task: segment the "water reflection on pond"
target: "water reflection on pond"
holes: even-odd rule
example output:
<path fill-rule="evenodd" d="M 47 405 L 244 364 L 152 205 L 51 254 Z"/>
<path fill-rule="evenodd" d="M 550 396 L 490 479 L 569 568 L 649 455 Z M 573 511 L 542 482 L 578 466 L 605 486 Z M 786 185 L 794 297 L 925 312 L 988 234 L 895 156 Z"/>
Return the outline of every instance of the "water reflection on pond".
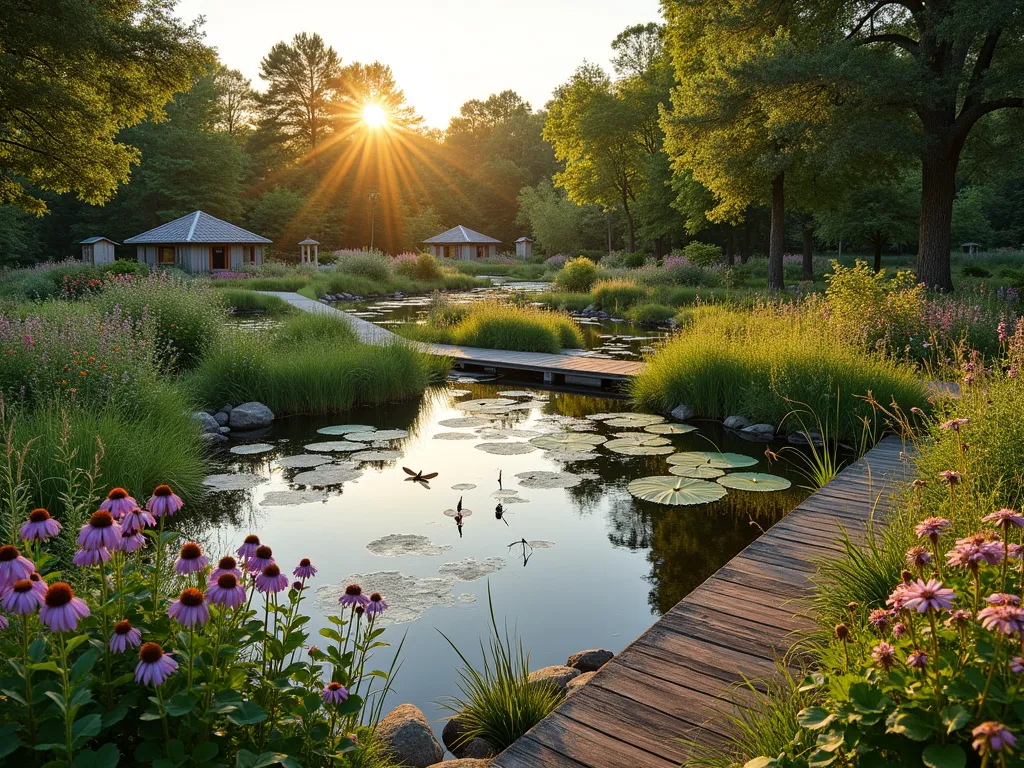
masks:
<path fill-rule="evenodd" d="M 488 625 L 486 592 L 489 579 L 498 615 L 517 627 L 536 667 L 563 663 L 570 653 L 595 646 L 618 652 L 656 619 L 807 495 L 784 461 L 768 465 L 764 444 L 747 442 L 711 423 L 692 433 L 666 435 L 675 451 L 720 450 L 756 456 L 758 465 L 742 471 L 772 472 L 794 480 L 790 490 L 768 493 L 729 491 L 723 500 L 703 506 L 665 507 L 632 498 L 625 486 L 638 477 L 667 474 L 666 456 L 619 456 L 597 445 L 583 462 L 538 448 L 528 441 L 545 434 L 571 432 L 606 437 L 637 430 L 585 419 L 586 415 L 628 410 L 623 400 L 537 390 L 506 382 L 438 386 L 418 402 L 352 411 L 341 416 L 285 418 L 251 441 L 272 447 L 246 456 L 223 452 L 217 473 L 255 475 L 251 490 L 212 492 L 184 525 L 217 555 L 234 550 L 247 533 L 257 533 L 288 571 L 304 556 L 321 569 L 313 582 L 311 636 L 326 624 L 321 607 L 332 608 L 338 590 L 352 578 L 385 592 L 392 620 L 404 620 L 386 633 L 393 644 L 409 633 L 393 702 L 408 701 L 420 706 L 433 722 L 443 714 L 432 702 L 455 691 L 455 656 L 435 627 L 473 656 Z M 359 434 L 319 434 L 318 429 L 345 424 L 396 430 L 377 442 Z M 565 472 L 572 487 L 543 488 L 516 475 L 534 471 Z M 322 489 L 291 484 L 301 473 L 326 471 L 345 481 Z M 493 412 L 459 409 L 458 404 L 480 398 L 505 398 L 515 409 Z M 330 452 L 305 445 L 361 442 L 367 451 Z M 408 481 L 402 467 L 439 475 L 426 486 Z M 454 509 L 461 496 L 467 510 L 461 531 L 445 511 Z M 293 460 L 284 457 L 313 454 L 328 458 Z M 501 500 L 505 512 L 496 520 L 495 505 Z M 377 661 L 386 666 L 390 660 L 385 652 Z M 508 547 L 524 539 L 534 545 Z"/>

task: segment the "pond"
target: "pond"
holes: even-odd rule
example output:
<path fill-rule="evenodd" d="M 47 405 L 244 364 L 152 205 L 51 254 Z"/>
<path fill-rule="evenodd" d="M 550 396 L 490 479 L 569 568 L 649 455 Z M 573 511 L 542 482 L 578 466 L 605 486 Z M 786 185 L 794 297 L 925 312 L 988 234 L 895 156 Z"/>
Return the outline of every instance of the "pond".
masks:
<path fill-rule="evenodd" d="M 670 451 L 726 451 L 748 455 L 756 464 L 736 471 L 770 472 L 791 479 L 791 488 L 773 493 L 730 490 L 720 501 L 694 506 L 663 506 L 633 498 L 626 486 L 639 477 L 668 474 L 667 455 L 627 455 L 607 449 L 603 441 L 624 433 L 660 437 L 607 414 L 629 410 L 625 400 L 542 390 L 506 381 L 433 387 L 417 402 L 354 410 L 342 416 L 281 418 L 266 434 L 227 447 L 260 452 L 244 455 L 223 451 L 216 471 L 253 486 L 246 490 L 212 491 L 184 522 L 186 532 L 204 543 L 213 557 L 235 550 L 245 535 L 255 532 L 288 572 L 305 556 L 319 568 L 306 602 L 314 644 L 344 585 L 356 580 L 369 590 L 379 589 L 390 604 L 385 638 L 394 645 L 407 638 L 390 706 L 407 701 L 419 706 L 439 731 L 443 725 L 437 699 L 455 693 L 457 658 L 441 632 L 473 660 L 479 658 L 479 641 L 488 634 L 488 584 L 498 620 L 520 633 L 534 668 L 562 663 L 577 650 L 601 647 L 617 652 L 808 494 L 786 460 L 768 462 L 766 448 L 778 451 L 781 445 L 747 442 L 715 423 L 701 423 L 694 432 L 663 435 Z M 409 480 L 401 467 L 438 475 L 425 486 Z M 377 427 L 376 440 L 368 433 L 329 428 L 344 425 Z M 450 515 L 460 498 L 464 509 L 461 529 Z M 387 669 L 390 650 L 376 658 L 377 665 Z M 498 399 L 498 404 L 472 404 L 479 399 Z M 501 501 L 504 511 L 499 520 L 494 509 Z"/>

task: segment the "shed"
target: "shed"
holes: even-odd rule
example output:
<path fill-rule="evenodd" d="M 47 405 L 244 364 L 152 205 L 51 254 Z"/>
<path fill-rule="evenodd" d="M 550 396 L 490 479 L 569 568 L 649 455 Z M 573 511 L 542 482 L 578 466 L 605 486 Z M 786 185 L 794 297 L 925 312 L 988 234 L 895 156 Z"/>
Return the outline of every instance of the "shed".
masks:
<path fill-rule="evenodd" d="M 962 252 L 971 256 L 976 256 L 980 251 L 982 247 L 982 244 L 974 242 L 967 242 L 962 244 Z"/>
<path fill-rule="evenodd" d="M 534 241 L 530 238 L 525 236 L 515 240 L 516 257 L 520 259 L 528 259 L 532 258 L 532 247 Z"/>
<path fill-rule="evenodd" d="M 209 272 L 235 269 L 247 265 L 260 265 L 263 259 L 263 247 L 273 241 L 201 211 L 197 211 L 125 240 L 125 244 L 137 244 L 137 260 L 152 266 L 176 266 L 194 272 Z"/>
<path fill-rule="evenodd" d="M 496 247 L 501 241 L 471 230 L 461 224 L 443 233 L 423 241 L 433 256 L 437 258 L 471 260 L 492 257 L 496 255 Z"/>
<path fill-rule="evenodd" d="M 81 241 L 82 251 L 82 262 L 86 264 L 92 264 L 96 265 L 112 263 L 115 259 L 115 247 L 119 244 L 107 238 L 100 236 L 94 236 Z"/>

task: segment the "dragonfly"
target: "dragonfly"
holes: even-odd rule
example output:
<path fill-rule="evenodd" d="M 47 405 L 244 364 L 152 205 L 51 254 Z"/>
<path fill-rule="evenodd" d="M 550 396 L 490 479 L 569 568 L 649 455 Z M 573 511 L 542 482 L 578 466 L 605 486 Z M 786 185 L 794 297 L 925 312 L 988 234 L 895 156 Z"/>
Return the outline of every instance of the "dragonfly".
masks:
<path fill-rule="evenodd" d="M 428 489 L 430 480 L 437 477 L 439 473 L 435 472 L 431 473 L 425 473 L 422 471 L 414 471 L 411 469 L 406 467 L 402 467 L 403 471 L 410 476 L 404 479 L 410 482 L 415 482 Z"/>

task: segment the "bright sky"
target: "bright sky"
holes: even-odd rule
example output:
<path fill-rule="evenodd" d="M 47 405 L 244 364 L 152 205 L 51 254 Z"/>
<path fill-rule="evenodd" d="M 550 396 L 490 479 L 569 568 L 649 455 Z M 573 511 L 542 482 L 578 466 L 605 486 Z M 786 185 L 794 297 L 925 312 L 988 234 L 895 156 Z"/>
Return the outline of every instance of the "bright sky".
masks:
<path fill-rule="evenodd" d="M 181 0 L 177 11 L 185 20 L 205 15 L 206 42 L 218 49 L 221 60 L 228 66 L 242 71 L 259 91 L 266 87 L 258 77 L 259 63 L 271 46 L 300 32 L 317 32 L 341 55 L 343 63 L 378 61 L 390 65 L 408 100 L 431 126 L 444 128 L 463 102 L 507 89 L 515 90 L 536 108 L 542 107 L 556 86 L 564 82 L 585 59 L 608 67 L 611 40 L 628 25 L 661 20 L 657 0 L 294 0 Z"/>

